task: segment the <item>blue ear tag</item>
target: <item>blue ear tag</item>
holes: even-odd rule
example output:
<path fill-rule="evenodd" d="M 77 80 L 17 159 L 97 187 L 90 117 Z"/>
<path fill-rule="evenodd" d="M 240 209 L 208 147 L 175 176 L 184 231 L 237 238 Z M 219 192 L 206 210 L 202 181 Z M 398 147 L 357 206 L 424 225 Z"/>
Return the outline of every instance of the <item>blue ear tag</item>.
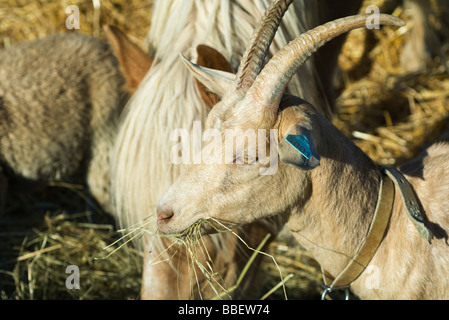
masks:
<path fill-rule="evenodd" d="M 311 149 L 310 147 L 308 138 L 304 135 L 303 134 L 299 135 L 289 135 L 285 138 L 287 142 L 291 145 L 307 159 L 310 159 L 312 155 Z"/>

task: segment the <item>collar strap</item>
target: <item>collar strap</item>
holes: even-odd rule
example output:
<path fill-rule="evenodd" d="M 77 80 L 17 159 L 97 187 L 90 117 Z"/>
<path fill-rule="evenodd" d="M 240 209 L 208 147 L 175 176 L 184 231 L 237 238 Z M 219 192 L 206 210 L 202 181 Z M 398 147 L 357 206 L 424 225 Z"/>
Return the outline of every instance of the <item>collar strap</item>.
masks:
<path fill-rule="evenodd" d="M 337 289 L 341 289 L 348 288 L 351 283 L 358 278 L 368 265 L 375 253 L 383 237 L 391 216 L 392 208 L 394 200 L 394 186 L 392 180 L 390 179 L 383 173 L 380 182 L 380 187 L 378 199 L 374 215 L 367 236 L 354 257 L 352 257 L 345 269 L 334 279 L 331 275 L 323 271 L 324 282 L 328 292 Z"/>
<path fill-rule="evenodd" d="M 424 216 L 421 210 L 421 208 L 410 183 L 406 179 L 401 172 L 393 168 L 386 167 L 382 167 L 383 171 L 392 179 L 398 189 L 407 214 L 409 218 L 421 235 L 430 243 L 433 237 L 432 233 L 425 224 Z"/>
<path fill-rule="evenodd" d="M 369 264 L 384 236 L 387 227 L 391 217 L 395 193 L 395 186 L 397 187 L 408 216 L 414 225 L 423 237 L 430 242 L 433 236 L 431 231 L 425 226 L 424 219 L 419 203 L 411 186 L 407 179 L 398 170 L 388 167 L 380 167 L 382 174 L 378 199 L 373 219 L 366 238 L 355 255 L 350 261 L 346 267 L 335 279 L 323 270 L 323 277 L 326 288 L 325 293 L 338 289 L 344 289 L 349 287 L 352 282 L 356 280 Z"/>

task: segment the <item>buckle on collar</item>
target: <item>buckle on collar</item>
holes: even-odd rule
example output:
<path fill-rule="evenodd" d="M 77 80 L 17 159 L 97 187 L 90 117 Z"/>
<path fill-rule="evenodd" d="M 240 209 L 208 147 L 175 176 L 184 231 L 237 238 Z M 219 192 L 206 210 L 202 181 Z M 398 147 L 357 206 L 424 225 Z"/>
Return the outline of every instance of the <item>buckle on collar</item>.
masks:
<path fill-rule="evenodd" d="M 326 300 L 327 295 L 333 291 L 334 290 L 344 290 L 345 294 L 345 299 L 343 300 L 350 300 L 350 294 L 349 287 L 339 288 L 336 289 L 329 286 L 325 286 L 325 288 L 321 296 L 321 300 Z"/>

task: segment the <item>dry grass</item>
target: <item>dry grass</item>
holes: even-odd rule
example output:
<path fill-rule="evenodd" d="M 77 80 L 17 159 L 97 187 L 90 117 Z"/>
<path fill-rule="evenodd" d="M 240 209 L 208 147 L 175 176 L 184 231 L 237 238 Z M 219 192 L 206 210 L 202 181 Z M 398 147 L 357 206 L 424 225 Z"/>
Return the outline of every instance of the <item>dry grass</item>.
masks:
<path fill-rule="evenodd" d="M 439 57 L 429 63 L 428 68 L 422 72 L 408 73 L 401 67 L 400 59 L 403 52 L 405 42 L 413 26 L 410 13 L 399 6 L 392 6 L 392 1 L 369 0 L 365 3 L 393 8 L 394 13 L 410 24 L 399 29 L 387 28 L 374 32 L 362 28 L 351 32 L 340 59 L 342 70 L 343 88 L 337 102 L 339 113 L 335 124 L 374 160 L 384 165 L 397 165 L 416 155 L 431 143 L 446 137 L 449 112 L 449 79 L 447 71 L 446 58 L 443 62 Z M 448 7 L 442 6 L 442 1 L 432 1 L 435 6 L 433 12 L 433 31 L 440 36 L 447 38 L 448 25 L 446 20 Z M 443 42 L 443 48 L 433 48 L 439 51 L 446 50 L 447 43 Z"/>
<path fill-rule="evenodd" d="M 128 246 L 116 252 L 111 259 L 103 259 L 113 248 L 107 246 L 119 238 L 112 221 L 106 214 L 96 211 L 80 196 L 66 188 L 49 188 L 42 192 L 13 200 L 17 207 L 11 209 L 0 222 L 0 299 L 137 299 L 139 294 L 142 263 L 141 255 Z M 66 280 L 71 274 L 66 273 L 66 268 L 71 265 L 76 265 L 80 272 L 80 290 L 67 290 Z"/>
<path fill-rule="evenodd" d="M 0 222 L 0 299 L 138 299 L 140 286 L 141 256 L 129 246 L 123 244 L 111 218 L 97 210 L 86 195 L 84 187 L 70 184 L 50 187 L 41 192 L 25 196 L 14 195 L 8 204 L 8 212 Z M 400 29 L 386 28 L 374 32 L 361 29 L 350 33 L 340 59 L 342 69 L 338 113 L 335 124 L 376 161 L 388 165 L 398 164 L 415 155 L 433 141 L 448 137 L 449 87 L 446 60 L 435 59 L 425 71 L 413 74 L 405 73 L 399 62 L 406 38 L 412 25 Z M 101 25 L 107 23 L 117 25 L 141 45 L 149 27 L 151 1 L 139 0 L 126 1 L 118 0 L 108 1 L 100 0 L 100 9 L 95 9 L 92 0 L 57 1 L 43 0 L 0 0 L 0 47 L 58 32 L 65 32 L 66 9 L 67 5 L 76 5 L 80 8 L 81 18 L 79 32 L 103 37 Z M 264 261 L 263 292 L 269 292 L 282 280 L 278 273 L 282 272 L 288 299 L 319 298 L 321 279 L 319 266 L 292 242 L 291 236 L 279 237 L 270 246 L 268 256 Z M 431 1 L 436 6 L 433 15 L 433 28 L 436 33 L 447 39 L 447 24 L 448 8 L 439 1 Z M 65 267 L 77 264 L 81 273 L 81 290 L 67 290 Z M 409 13 L 392 0 L 369 0 L 366 4 L 375 4 L 394 12 L 405 20 L 410 21 Z M 267 298 L 284 299 L 284 291 L 278 288 Z M 226 291 L 216 285 L 217 295 Z M 207 266 L 196 266 L 208 273 Z M 211 283 L 216 275 L 210 274 Z"/>
<path fill-rule="evenodd" d="M 179 234 L 169 234 L 167 235 L 152 231 L 148 228 L 150 219 L 139 224 L 123 230 L 124 236 L 116 242 L 126 243 L 138 236 L 146 234 L 156 238 L 163 238 L 166 247 L 155 257 L 148 263 L 155 265 L 162 263 L 168 263 L 174 268 L 179 267 L 178 260 L 174 262 L 172 258 L 180 256 L 186 258 L 189 274 L 183 279 L 189 279 L 191 286 L 190 297 L 203 299 L 202 292 L 207 292 L 208 295 L 212 294 L 213 299 L 232 299 L 234 291 L 238 290 L 244 279 L 250 271 L 257 256 L 263 256 L 271 261 L 267 264 L 273 266 L 277 271 L 277 277 L 280 281 L 272 287 L 266 292 L 260 293 L 260 299 L 264 300 L 272 296 L 280 287 L 283 300 L 288 298 L 285 285 L 288 280 L 293 277 L 293 274 L 289 274 L 285 277 L 279 266 L 276 259 L 273 255 L 263 251 L 267 242 L 273 236 L 268 233 L 255 249 L 248 245 L 243 238 L 234 231 L 216 219 L 212 218 L 200 219 L 183 232 Z M 238 240 L 237 244 L 242 249 L 247 249 L 252 253 L 241 272 L 237 277 L 235 283 L 228 287 L 225 284 L 221 274 L 217 272 L 214 259 L 210 256 L 205 239 L 202 235 L 205 229 L 217 233 L 227 233 L 232 235 Z M 113 254 L 121 249 L 121 247 L 117 247 L 105 257 L 108 258 Z M 115 247 L 115 242 L 108 249 Z M 276 272 L 269 272 L 273 276 Z M 256 285 L 254 289 L 259 289 Z M 256 292 L 253 296 L 257 296 Z"/>
<path fill-rule="evenodd" d="M 0 34 L 1 38 L 0 45 L 7 46 L 11 44 L 26 40 L 30 40 L 54 33 L 68 32 L 65 23 L 70 14 L 66 14 L 66 7 L 73 5 L 78 6 L 80 13 L 80 33 L 103 38 L 102 24 L 112 24 L 122 29 L 133 40 L 140 44 L 144 40 L 150 24 L 152 0 L 107 0 L 62 0 L 58 1 L 50 0 L 0 0 Z M 93 4 L 100 3 L 99 7 Z"/>

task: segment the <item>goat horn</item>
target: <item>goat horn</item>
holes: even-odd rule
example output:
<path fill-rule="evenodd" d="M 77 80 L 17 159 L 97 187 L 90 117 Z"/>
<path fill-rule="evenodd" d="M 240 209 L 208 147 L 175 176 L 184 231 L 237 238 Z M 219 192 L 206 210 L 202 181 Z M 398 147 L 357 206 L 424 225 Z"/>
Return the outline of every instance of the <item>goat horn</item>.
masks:
<path fill-rule="evenodd" d="M 293 76 L 302 65 L 312 54 L 326 43 L 337 36 L 354 29 L 366 26 L 366 22 L 371 15 L 369 14 L 363 14 L 341 18 L 317 27 L 301 35 L 283 48 L 269 61 L 257 77 L 253 85 L 248 91 L 246 97 L 252 99 L 252 102 L 261 108 L 263 112 L 272 111 L 276 114 L 281 99 L 286 87 Z M 406 25 L 404 21 L 396 17 L 385 14 L 379 14 L 379 24 L 385 25 L 400 26 Z M 265 119 L 264 114 L 261 119 Z"/>
<path fill-rule="evenodd" d="M 264 16 L 253 33 L 251 41 L 244 54 L 236 77 L 237 85 L 236 89 L 244 95 L 253 84 L 263 66 L 264 60 L 281 21 L 285 13 L 293 0 L 275 0 L 267 10 Z"/>

